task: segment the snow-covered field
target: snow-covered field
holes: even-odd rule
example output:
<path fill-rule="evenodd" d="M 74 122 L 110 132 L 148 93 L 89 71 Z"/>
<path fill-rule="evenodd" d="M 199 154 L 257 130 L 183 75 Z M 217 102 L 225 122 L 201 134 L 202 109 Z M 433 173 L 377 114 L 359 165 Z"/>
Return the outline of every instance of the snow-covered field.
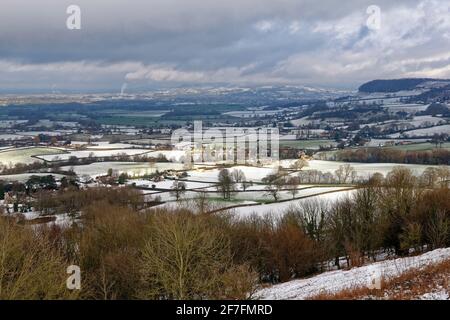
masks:
<path fill-rule="evenodd" d="M 388 163 L 362 163 L 340 162 L 336 161 L 314 160 L 309 161 L 309 166 L 304 168 L 303 170 L 319 170 L 323 172 L 328 172 L 333 173 L 342 165 L 350 164 L 357 172 L 359 176 L 366 177 L 371 175 L 376 172 L 382 173 L 384 176 L 395 168 L 400 166 L 411 169 L 415 175 L 419 175 L 427 168 L 433 166 L 425 165 L 404 164 Z M 281 163 L 283 167 L 289 167 L 294 160 L 282 160 Z"/>
<path fill-rule="evenodd" d="M 408 120 L 407 122 L 415 126 L 422 126 L 428 124 L 436 125 L 441 123 L 445 123 L 445 120 L 441 118 L 428 115 L 423 115 L 425 116 L 414 116 L 412 120 Z"/>
<path fill-rule="evenodd" d="M 307 299 L 320 294 L 327 293 L 336 293 L 346 289 L 362 287 L 366 287 L 376 279 L 384 279 L 395 278 L 408 271 L 422 268 L 450 259 L 450 247 L 443 249 L 439 249 L 414 257 L 400 258 L 393 260 L 388 260 L 375 263 L 365 266 L 348 270 L 341 270 L 326 272 L 310 278 L 291 281 L 263 289 L 256 293 L 256 298 L 261 299 L 284 300 L 298 300 Z"/>
<path fill-rule="evenodd" d="M 10 128 L 15 125 L 20 124 L 26 123 L 29 121 L 27 120 L 0 120 L 0 128 Z"/>
<path fill-rule="evenodd" d="M 269 174 L 274 172 L 273 168 L 260 167 L 242 166 L 236 166 L 228 169 L 231 172 L 236 169 L 237 170 L 242 170 L 244 173 L 247 181 L 259 182 L 260 181 Z M 213 169 L 211 170 L 194 170 L 186 172 L 189 174 L 188 180 L 195 180 L 211 182 L 218 182 L 218 175 L 220 171 L 219 169 Z"/>
<path fill-rule="evenodd" d="M 72 151 L 62 154 L 58 154 L 54 155 L 52 154 L 39 156 L 39 158 L 48 161 L 68 160 L 69 158 L 74 156 L 78 158 L 87 158 L 91 156 L 94 157 L 108 157 L 120 155 L 125 154 L 129 156 L 146 154 L 150 151 L 146 149 L 120 149 L 116 150 L 92 150 Z"/>
<path fill-rule="evenodd" d="M 121 143 L 110 143 L 107 141 L 97 141 L 99 142 L 94 142 L 90 145 L 87 146 L 87 149 L 94 149 L 98 150 L 107 149 L 124 149 L 137 148 L 141 148 L 140 146 L 131 144 Z M 72 142 L 72 144 L 76 144 L 78 142 Z M 86 143 L 79 143 L 82 144 L 88 144 Z"/>
<path fill-rule="evenodd" d="M 148 181 L 150 180 L 135 179 L 137 180 L 130 180 L 129 179 L 128 184 L 136 184 L 137 187 L 145 187 L 150 188 L 154 185 L 156 189 L 164 189 L 171 190 L 172 186 L 174 182 L 173 180 L 166 180 L 158 182 Z M 189 182 L 184 182 L 187 190 L 191 189 L 206 188 L 211 186 L 211 184 L 209 183 L 192 182 L 188 181 Z"/>
<path fill-rule="evenodd" d="M 252 206 L 242 207 L 232 209 L 234 214 L 239 217 L 246 217 L 255 214 L 262 216 L 269 214 L 279 215 L 283 215 L 288 209 L 294 208 L 301 204 L 301 203 L 312 199 L 329 203 L 339 200 L 351 195 L 356 191 L 352 190 L 342 191 L 331 193 L 322 194 L 327 191 L 320 191 L 320 189 L 326 189 L 324 188 L 317 188 L 316 190 L 312 189 L 308 192 L 309 189 L 305 191 L 305 195 L 312 196 L 304 199 L 302 199 L 282 202 L 269 204 L 264 204 Z M 335 189 L 338 190 L 338 187 Z"/>
<path fill-rule="evenodd" d="M 106 175 L 110 168 L 117 172 L 118 174 L 123 173 L 127 173 L 130 177 L 137 176 L 142 176 L 146 174 L 150 174 L 157 171 L 174 170 L 182 170 L 182 164 L 178 163 L 156 163 L 152 164 L 148 163 L 128 162 L 98 162 L 87 165 L 69 166 L 65 166 L 61 168 L 64 170 L 68 170 L 72 168 L 76 174 L 80 176 L 84 175 L 88 175 L 94 178 L 98 176 Z"/>
<path fill-rule="evenodd" d="M 321 121 L 315 120 L 311 120 L 307 118 L 309 117 L 303 117 L 303 118 L 291 120 L 290 123 L 296 127 L 306 125 L 313 123 L 318 123 Z"/>
<path fill-rule="evenodd" d="M 156 158 L 160 155 L 162 155 L 166 157 L 169 161 L 174 162 L 182 162 L 182 161 L 186 155 L 186 152 L 182 150 L 168 150 L 166 151 L 156 151 L 150 152 L 146 155 L 150 156 L 148 157 L 152 157 Z"/>
<path fill-rule="evenodd" d="M 297 136 L 294 134 L 287 134 L 285 135 L 281 135 L 279 139 L 281 141 L 290 141 L 294 140 L 295 141 Z"/>
<path fill-rule="evenodd" d="M 28 136 L 13 134 L 0 134 L 0 140 L 15 140 L 22 139 Z"/>
<path fill-rule="evenodd" d="M 381 123 L 371 123 L 366 125 L 372 127 L 376 127 L 380 129 L 384 130 L 395 127 L 400 128 L 404 128 L 409 130 L 418 129 L 425 126 L 427 127 L 430 126 L 442 125 L 446 123 L 445 119 L 439 117 L 435 117 L 428 115 L 423 116 L 415 116 L 411 119 L 405 120 L 388 120 Z"/>
<path fill-rule="evenodd" d="M 434 127 L 418 129 L 402 132 L 404 133 L 398 133 L 390 135 L 391 138 L 397 138 L 401 136 L 414 137 L 425 137 L 425 136 L 429 137 L 434 135 L 435 134 L 450 134 L 450 124 L 445 125 L 435 126 Z"/>
<path fill-rule="evenodd" d="M 416 143 L 423 143 L 428 141 L 428 139 L 416 139 L 412 140 L 408 139 L 372 139 L 364 146 L 373 147 L 386 146 L 390 144 L 400 143 L 403 142 L 408 141 L 408 142 L 412 141 Z"/>
<path fill-rule="evenodd" d="M 154 209 L 166 209 L 170 210 L 181 209 L 190 209 L 194 210 L 198 209 L 198 206 L 193 200 L 196 194 L 195 192 L 188 192 L 182 196 L 183 201 L 174 202 L 174 197 L 169 194 L 171 193 L 163 193 L 154 195 L 160 197 L 162 201 L 167 201 L 172 200 L 172 202 L 167 202 L 157 206 L 151 208 Z M 230 203 L 225 201 L 218 201 L 217 200 L 208 202 L 209 208 L 211 210 L 228 207 L 230 206 Z M 237 205 L 253 204 L 256 202 L 250 201 L 237 201 L 232 204 Z"/>
<path fill-rule="evenodd" d="M 240 192 L 233 194 L 233 199 L 246 200 L 259 200 L 266 201 L 268 200 L 273 201 L 274 198 L 263 189 L 262 190 L 251 192 Z M 344 190 L 348 188 L 342 187 L 318 187 L 303 189 L 308 186 L 299 186 L 298 192 L 294 197 L 304 197 L 327 192 Z M 279 200 L 285 200 L 292 199 L 292 194 L 287 191 L 280 191 L 279 194 Z"/>
<path fill-rule="evenodd" d="M 352 166 L 357 172 L 360 177 L 366 178 L 377 172 L 382 173 L 384 176 L 395 168 L 400 166 L 411 169 L 415 175 L 420 175 L 427 168 L 432 166 L 424 165 L 401 164 L 391 163 L 356 163 L 319 160 L 309 160 L 309 165 L 302 170 L 318 170 L 324 172 L 334 173 L 340 166 L 348 164 Z M 239 169 L 244 172 L 247 181 L 259 182 L 269 174 L 274 173 L 277 166 L 280 165 L 285 168 L 289 168 L 296 160 L 283 160 L 270 167 L 235 166 L 228 169 L 231 173 L 234 169 Z M 220 169 L 204 170 L 200 169 L 188 171 L 189 176 L 188 180 L 196 180 L 208 182 L 217 182 Z"/>
<path fill-rule="evenodd" d="M 35 147 L 30 148 L 19 148 L 0 152 L 0 163 L 6 165 L 19 163 L 23 163 L 28 164 L 39 161 L 38 159 L 31 157 L 34 156 L 41 156 L 45 155 L 52 154 L 52 156 L 58 155 L 60 156 L 64 155 L 64 151 L 60 149 L 55 148 Z"/>
<path fill-rule="evenodd" d="M 417 104 L 388 104 L 383 106 L 384 107 L 389 109 L 389 111 L 394 113 L 403 111 L 404 112 L 414 113 L 416 112 L 423 111 L 427 109 L 429 105 Z"/>
<path fill-rule="evenodd" d="M 160 208 L 189 208 L 188 204 L 191 205 L 192 200 L 198 197 L 199 193 L 194 191 L 187 191 L 181 195 L 181 201 L 176 202 L 176 198 L 175 195 L 168 191 L 160 192 L 154 192 L 151 190 L 144 190 L 142 194 L 150 195 L 153 199 L 157 197 L 165 203 L 157 207 Z M 228 206 L 224 204 L 223 207 Z"/>

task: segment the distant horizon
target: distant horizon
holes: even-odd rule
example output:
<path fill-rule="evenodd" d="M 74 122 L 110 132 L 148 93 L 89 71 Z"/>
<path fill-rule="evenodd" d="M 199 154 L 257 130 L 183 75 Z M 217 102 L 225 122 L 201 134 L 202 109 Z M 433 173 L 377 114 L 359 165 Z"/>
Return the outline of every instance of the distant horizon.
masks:
<path fill-rule="evenodd" d="M 210 89 L 223 88 L 236 89 L 243 88 L 258 89 L 256 88 L 272 87 L 276 88 L 278 87 L 311 88 L 333 92 L 337 92 L 341 91 L 346 92 L 357 92 L 359 88 L 364 84 L 374 81 L 404 80 L 409 79 L 425 79 L 431 81 L 450 81 L 450 79 L 442 78 L 432 78 L 412 77 L 410 78 L 375 79 L 369 80 L 354 87 L 350 88 L 328 87 L 317 85 L 287 84 L 272 84 L 249 85 L 217 84 L 197 84 L 160 87 L 139 88 L 127 87 L 125 92 L 121 93 L 121 88 L 109 88 L 99 89 L 83 90 L 62 89 L 52 92 L 48 89 L 34 89 L 30 90 L 24 89 L 17 89 L 14 91 L 0 89 L 0 95 L 72 95 L 106 95 L 119 96 L 123 95 L 124 99 L 130 95 L 136 95 L 169 90 Z"/>
<path fill-rule="evenodd" d="M 153 87 L 145 88 L 141 87 L 135 88 L 127 86 L 126 91 L 122 93 L 125 98 L 128 95 L 144 94 L 147 93 L 168 90 L 208 89 L 225 88 L 233 89 L 246 88 L 254 89 L 268 87 L 278 87 L 311 88 L 329 91 L 342 91 L 355 92 L 364 84 L 374 81 L 405 80 L 406 79 L 426 79 L 430 81 L 450 81 L 450 79 L 442 78 L 430 78 L 412 77 L 410 78 L 375 79 L 369 80 L 354 87 L 349 88 L 329 87 L 317 85 L 289 84 L 262 84 L 258 85 L 252 84 L 247 85 L 221 84 L 201 84 L 179 85 L 160 87 Z M 28 89 L 5 90 L 0 87 L 0 95 L 81 95 L 88 95 L 92 94 L 121 96 L 121 88 L 109 88 L 85 90 L 61 89 L 53 92 L 46 88 L 27 90 Z"/>
<path fill-rule="evenodd" d="M 330 91 L 348 91 L 350 92 L 357 91 L 359 86 L 349 88 L 327 87 L 312 85 L 276 84 L 272 85 L 268 84 L 254 85 L 235 85 L 231 84 L 225 85 L 220 85 L 208 84 L 202 85 L 198 84 L 196 85 L 185 85 L 173 86 L 159 87 L 139 88 L 127 87 L 126 92 L 122 95 L 143 94 L 152 92 L 156 92 L 168 90 L 186 90 L 191 89 L 224 88 L 234 89 L 243 88 L 248 88 L 253 89 L 267 87 L 306 87 Z M 0 95 L 67 95 L 74 94 L 78 95 L 89 94 L 96 94 L 103 95 L 101 94 L 121 95 L 121 87 L 117 88 L 91 89 L 86 90 L 74 89 L 60 89 L 57 91 L 52 92 L 51 89 L 42 88 L 26 89 L 5 90 L 0 87 Z"/>

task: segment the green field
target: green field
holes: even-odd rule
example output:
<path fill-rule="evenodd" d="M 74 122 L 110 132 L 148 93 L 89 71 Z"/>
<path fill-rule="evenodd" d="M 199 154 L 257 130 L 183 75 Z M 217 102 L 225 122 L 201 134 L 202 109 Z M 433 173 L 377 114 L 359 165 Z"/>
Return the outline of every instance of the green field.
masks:
<path fill-rule="evenodd" d="M 134 116 L 133 115 L 123 116 L 115 115 L 117 116 L 113 116 L 101 117 L 95 120 L 99 123 L 107 125 L 118 125 L 141 126 L 154 127 L 175 125 L 180 126 L 184 125 L 188 122 L 192 123 L 193 121 L 200 120 L 206 123 L 209 122 L 215 122 L 234 121 L 237 119 L 228 116 L 214 115 L 192 115 L 172 116 L 169 118 L 152 117 Z"/>
<path fill-rule="evenodd" d="M 145 118 L 147 117 L 136 116 L 131 116 L 127 117 L 123 116 L 114 116 L 110 117 L 101 117 L 95 120 L 99 123 L 107 125 L 118 125 L 139 126 L 156 127 L 160 126 L 175 125 L 182 125 L 186 124 L 186 120 L 160 120 L 159 118 L 151 117 Z"/>

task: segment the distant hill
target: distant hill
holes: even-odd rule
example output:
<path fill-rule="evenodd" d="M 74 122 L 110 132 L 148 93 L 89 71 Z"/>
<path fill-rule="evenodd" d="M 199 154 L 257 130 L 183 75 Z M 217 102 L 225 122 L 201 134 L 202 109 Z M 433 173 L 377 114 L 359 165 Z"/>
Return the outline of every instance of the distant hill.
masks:
<path fill-rule="evenodd" d="M 425 103 L 442 102 L 446 102 L 450 101 L 450 83 L 449 85 L 428 89 L 430 90 L 426 91 L 419 95 L 415 96 L 411 99 L 411 102 L 421 102 Z"/>
<path fill-rule="evenodd" d="M 366 83 L 360 86 L 358 90 L 362 93 L 387 92 L 385 93 L 394 92 L 408 90 L 413 90 L 419 85 L 426 82 L 433 81 L 445 81 L 447 80 L 442 80 L 426 78 L 406 78 L 402 79 L 382 80 L 374 80 Z"/>

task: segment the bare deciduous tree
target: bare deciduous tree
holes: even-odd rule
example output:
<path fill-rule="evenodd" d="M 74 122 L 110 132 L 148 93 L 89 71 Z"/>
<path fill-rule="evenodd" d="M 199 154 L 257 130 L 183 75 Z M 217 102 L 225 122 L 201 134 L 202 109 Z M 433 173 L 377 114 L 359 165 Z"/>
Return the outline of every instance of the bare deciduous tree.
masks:
<path fill-rule="evenodd" d="M 293 198 L 298 194 L 298 189 L 300 184 L 300 180 L 298 177 L 294 176 L 295 177 L 289 177 L 287 181 L 287 184 L 290 192 Z"/>
<path fill-rule="evenodd" d="M 244 172 L 240 169 L 235 169 L 231 172 L 231 176 L 234 182 L 237 183 L 241 183 L 245 181 L 246 179 Z"/>
<path fill-rule="evenodd" d="M 335 174 L 338 180 L 338 182 L 343 184 L 347 183 L 347 182 L 352 175 L 353 172 L 355 172 L 355 170 L 351 165 L 347 164 L 343 165 L 341 165 L 335 172 Z"/>
<path fill-rule="evenodd" d="M 235 181 L 234 181 L 232 176 L 230 174 L 229 170 L 225 169 L 222 169 L 219 173 L 218 177 L 218 181 L 217 190 L 221 192 L 224 199 L 231 199 L 231 195 L 234 190 Z"/>
<path fill-rule="evenodd" d="M 212 298 L 221 286 L 221 277 L 226 267 L 230 262 L 229 244 L 222 232 L 208 223 L 205 216 L 196 216 L 186 212 L 171 213 L 164 212 L 153 215 L 148 236 L 142 254 L 141 272 L 144 285 L 141 296 L 145 298 L 158 299 L 191 299 Z"/>
<path fill-rule="evenodd" d="M 171 195 L 175 196 L 175 197 L 178 202 L 181 197 L 186 191 L 186 183 L 178 180 L 175 180 L 172 185 L 171 188 Z"/>
<path fill-rule="evenodd" d="M 279 170 L 278 172 L 270 174 L 263 178 L 262 180 L 266 185 L 265 190 L 266 188 L 267 193 L 273 197 L 275 201 L 278 201 L 279 197 L 279 193 L 283 188 L 286 184 L 286 180 L 284 176 L 280 174 Z"/>
<path fill-rule="evenodd" d="M 78 292 L 67 290 L 66 285 L 66 267 L 74 263 L 64 257 L 50 237 L 50 230 L 47 228 L 39 228 L 34 230 L 28 226 L 19 226 L 13 221 L 0 217 L 0 300 L 21 299 L 69 299 L 78 297 Z"/>

